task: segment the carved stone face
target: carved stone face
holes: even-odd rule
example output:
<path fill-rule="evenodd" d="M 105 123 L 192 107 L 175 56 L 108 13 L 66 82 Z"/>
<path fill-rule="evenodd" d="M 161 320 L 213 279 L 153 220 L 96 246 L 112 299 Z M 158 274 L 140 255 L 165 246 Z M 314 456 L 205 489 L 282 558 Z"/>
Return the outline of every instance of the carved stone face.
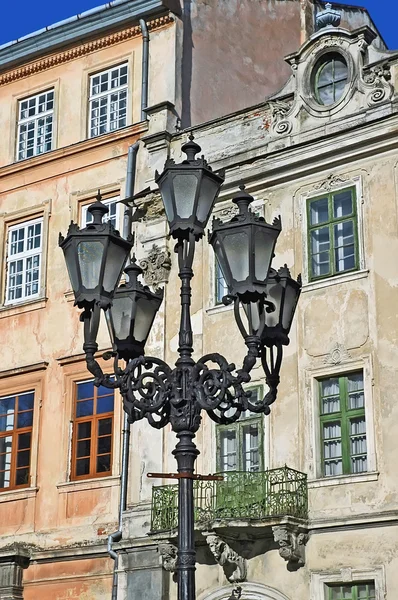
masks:
<path fill-rule="evenodd" d="M 207 541 L 210 549 L 213 554 L 217 560 L 221 557 L 224 543 L 216 536 L 209 536 Z"/>

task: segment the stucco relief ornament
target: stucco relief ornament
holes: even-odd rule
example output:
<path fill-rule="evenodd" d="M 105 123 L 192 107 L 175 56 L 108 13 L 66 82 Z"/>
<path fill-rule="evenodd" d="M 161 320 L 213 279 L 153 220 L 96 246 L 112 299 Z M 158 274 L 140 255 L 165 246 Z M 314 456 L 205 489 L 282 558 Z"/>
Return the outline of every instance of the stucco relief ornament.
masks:
<path fill-rule="evenodd" d="M 336 343 L 325 358 L 324 361 L 325 364 L 337 365 L 342 363 L 352 358 L 351 356 L 342 344 Z"/>
<path fill-rule="evenodd" d="M 394 93 L 394 88 L 390 81 L 391 81 L 391 73 L 390 66 L 386 63 L 372 67 L 363 74 L 362 88 L 365 93 L 367 92 L 367 101 L 369 106 L 375 105 L 385 100 L 391 99 Z"/>
<path fill-rule="evenodd" d="M 175 572 L 177 564 L 177 547 L 170 543 L 160 543 L 158 547 L 160 555 L 162 559 L 163 568 L 169 572 Z"/>
<path fill-rule="evenodd" d="M 282 558 L 289 563 L 291 567 L 298 568 L 305 565 L 305 545 L 308 540 L 308 534 L 303 532 L 297 531 L 299 530 L 288 525 L 284 525 L 280 526 L 275 526 L 272 528 L 274 539 L 279 545 L 279 553 Z"/>
<path fill-rule="evenodd" d="M 311 191 L 317 191 L 322 190 L 329 191 L 334 188 L 347 183 L 348 179 L 341 175 L 329 174 L 325 179 L 315 185 L 314 186 Z"/>
<path fill-rule="evenodd" d="M 211 552 L 219 565 L 223 567 L 226 576 L 229 582 L 234 583 L 238 583 L 246 581 L 247 575 L 247 565 L 246 560 L 242 557 L 218 536 L 213 533 L 204 532 L 203 534 L 206 538 L 207 543 Z"/>
<path fill-rule="evenodd" d="M 168 281 L 171 265 L 170 252 L 166 249 L 162 250 L 154 243 L 146 258 L 140 260 L 140 266 L 144 274 L 144 279 L 146 284 L 157 288 L 159 284 Z"/>
<path fill-rule="evenodd" d="M 292 106 L 292 102 L 282 101 L 278 100 L 268 102 L 271 112 L 272 124 L 272 128 L 274 132 L 280 135 L 286 134 L 290 133 L 292 129 L 292 125 L 291 121 L 287 117 L 287 116 Z"/>

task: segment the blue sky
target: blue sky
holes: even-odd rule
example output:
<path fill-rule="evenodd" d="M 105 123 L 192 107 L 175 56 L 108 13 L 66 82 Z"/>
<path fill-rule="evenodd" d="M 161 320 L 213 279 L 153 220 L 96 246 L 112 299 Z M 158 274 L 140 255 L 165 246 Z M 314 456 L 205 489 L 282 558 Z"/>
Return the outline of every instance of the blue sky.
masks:
<path fill-rule="evenodd" d="M 105 3 L 105 0 L 61 0 L 57 1 L 51 0 L 3 0 L 1 8 L 0 33 L 0 44 L 16 39 L 41 28 L 99 5 Z M 390 49 L 398 49 L 398 0 L 350 0 L 349 4 L 367 8 Z"/>

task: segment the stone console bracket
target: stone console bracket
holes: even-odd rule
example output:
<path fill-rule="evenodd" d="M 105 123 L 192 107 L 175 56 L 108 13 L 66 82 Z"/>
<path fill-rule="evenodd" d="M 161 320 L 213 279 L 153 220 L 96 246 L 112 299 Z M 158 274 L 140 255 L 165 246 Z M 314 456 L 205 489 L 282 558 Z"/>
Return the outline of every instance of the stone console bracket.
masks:
<path fill-rule="evenodd" d="M 305 546 L 308 540 L 308 533 L 306 529 L 288 523 L 272 527 L 274 541 L 279 544 L 279 554 L 288 563 L 287 568 L 290 570 L 296 570 L 305 565 Z"/>
<path fill-rule="evenodd" d="M 246 581 L 247 575 L 247 563 L 246 559 L 242 557 L 234 550 L 219 536 L 212 532 L 202 532 L 202 534 L 205 538 L 206 542 L 216 561 L 221 567 L 222 565 L 226 577 L 230 583 L 238 583 Z"/>

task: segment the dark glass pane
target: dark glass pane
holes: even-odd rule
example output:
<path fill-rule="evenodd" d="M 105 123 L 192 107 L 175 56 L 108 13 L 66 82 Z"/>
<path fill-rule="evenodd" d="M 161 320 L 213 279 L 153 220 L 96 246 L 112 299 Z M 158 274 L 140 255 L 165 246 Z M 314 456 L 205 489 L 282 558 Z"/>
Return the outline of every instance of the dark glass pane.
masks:
<path fill-rule="evenodd" d="M 333 215 L 335 219 L 344 217 L 353 214 L 353 202 L 351 189 L 340 193 L 335 194 L 333 198 Z"/>
<path fill-rule="evenodd" d="M 330 85 L 325 87 L 318 90 L 319 98 L 320 102 L 326 106 L 334 103 L 334 89 L 333 85 Z"/>
<path fill-rule="evenodd" d="M 104 435 L 111 434 L 112 432 L 112 421 L 111 417 L 106 419 L 101 419 L 98 423 L 98 435 Z"/>
<path fill-rule="evenodd" d="M 86 422 L 84 423 L 79 423 L 78 426 L 78 432 L 77 437 L 78 439 L 89 438 L 91 437 L 91 422 Z"/>
<path fill-rule="evenodd" d="M 76 474 L 77 476 L 86 475 L 89 473 L 90 469 L 90 459 L 88 458 L 84 458 L 82 459 L 78 459 L 76 462 Z"/>
<path fill-rule="evenodd" d="M 8 453 L 11 452 L 12 448 L 12 438 L 11 436 L 7 436 L 5 437 L 1 437 L 0 440 L 0 454 Z M 0 469 L 1 469 L 5 468 L 1 466 L 1 458 L 0 460 Z"/>
<path fill-rule="evenodd" d="M 79 441 L 77 445 L 77 457 L 89 457 L 90 455 L 91 445 L 91 441 L 92 440 L 88 439 L 87 440 Z"/>
<path fill-rule="evenodd" d="M 114 391 L 110 389 L 105 387 L 106 386 L 100 386 L 98 387 L 97 396 L 100 396 L 113 395 Z M 112 377 L 112 380 L 114 380 L 114 377 Z"/>
<path fill-rule="evenodd" d="M 84 382 L 86 383 L 81 383 L 77 384 L 77 399 L 80 400 L 88 398 L 93 398 L 94 394 L 94 386 L 93 382 Z"/>
<path fill-rule="evenodd" d="M 9 398 L 4 398 L 0 399 L 0 415 L 6 415 L 14 411 L 15 407 L 15 397 L 7 397 Z"/>
<path fill-rule="evenodd" d="M 17 457 L 17 467 L 24 467 L 29 466 L 30 462 L 30 450 L 26 450 L 18 452 Z"/>
<path fill-rule="evenodd" d="M 111 436 L 106 436 L 108 437 L 102 437 L 98 439 L 98 449 L 97 453 L 99 454 L 103 454 L 110 453 L 111 451 Z"/>
<path fill-rule="evenodd" d="M 93 412 L 93 400 L 88 400 L 86 401 L 78 402 L 76 406 L 76 417 L 92 416 Z"/>
<path fill-rule="evenodd" d="M 332 61 L 331 61 L 322 65 L 319 70 L 318 75 L 318 86 L 324 86 L 332 83 L 333 81 L 333 68 Z"/>
<path fill-rule="evenodd" d="M 31 442 L 31 433 L 23 433 L 25 434 L 20 434 L 18 437 L 18 449 L 20 450 L 28 448 L 30 448 Z"/>
<path fill-rule="evenodd" d="M 99 456 L 97 459 L 97 471 L 98 473 L 105 472 L 109 472 L 110 470 L 110 455 L 105 455 L 103 456 Z"/>
<path fill-rule="evenodd" d="M 10 469 L 4 471 L 0 471 L 0 489 L 5 489 L 11 486 L 11 474 Z"/>
<path fill-rule="evenodd" d="M 105 396 L 97 398 L 97 414 L 101 414 L 111 412 L 113 412 L 114 406 L 114 398 L 112 393 L 112 396 Z"/>
<path fill-rule="evenodd" d="M 16 485 L 24 485 L 24 484 L 28 485 L 29 483 L 29 467 L 25 467 L 27 468 L 22 468 L 17 470 L 16 473 Z"/>
<path fill-rule="evenodd" d="M 310 207 L 310 225 L 316 225 L 322 223 L 328 222 L 329 218 L 328 217 L 328 197 L 322 198 L 311 202 Z"/>
<path fill-rule="evenodd" d="M 33 409 L 34 401 L 34 394 L 32 391 L 31 393 L 20 395 L 18 399 L 18 411 L 32 410 Z"/>
<path fill-rule="evenodd" d="M 26 412 L 18 413 L 17 423 L 17 427 L 20 428 L 31 427 L 33 423 L 33 411 L 28 411 Z"/>

